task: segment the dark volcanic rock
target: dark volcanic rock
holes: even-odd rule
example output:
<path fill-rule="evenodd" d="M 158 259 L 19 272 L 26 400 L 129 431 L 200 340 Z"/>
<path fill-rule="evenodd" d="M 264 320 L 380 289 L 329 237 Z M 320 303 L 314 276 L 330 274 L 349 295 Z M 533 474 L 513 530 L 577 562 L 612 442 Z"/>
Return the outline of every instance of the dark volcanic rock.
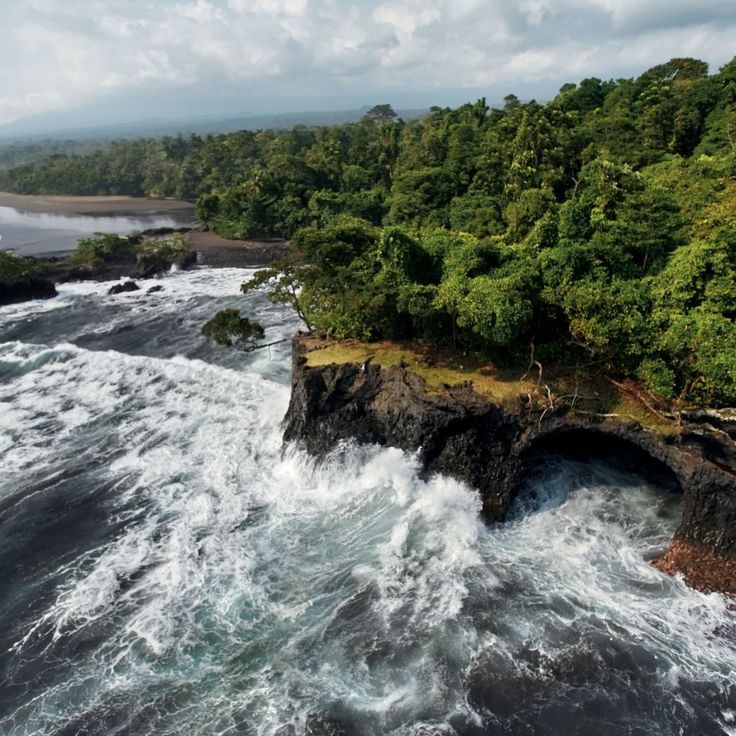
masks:
<path fill-rule="evenodd" d="M 229 240 L 221 237 L 211 232 L 201 231 L 190 234 L 191 247 L 198 252 L 198 264 L 217 268 L 227 267 L 242 268 L 248 268 L 268 264 L 288 256 L 290 252 L 290 242 L 280 239 L 252 240 Z"/>
<path fill-rule="evenodd" d="M 187 234 L 196 228 L 188 226 L 183 226 L 177 228 L 167 227 L 149 228 L 144 230 L 139 233 L 139 240 L 145 237 L 164 237 L 176 234 Z"/>
<path fill-rule="evenodd" d="M 114 295 L 122 293 L 136 291 L 141 288 L 133 281 L 128 281 L 112 286 L 108 291 L 108 295 Z"/>
<path fill-rule="evenodd" d="M 57 291 L 55 287 L 54 282 L 47 278 L 36 276 L 28 276 L 8 281 L 0 281 L 0 305 L 10 304 L 35 299 L 48 299 L 57 296 Z"/>
<path fill-rule="evenodd" d="M 149 294 L 161 292 L 164 290 L 164 286 L 159 284 L 149 288 L 146 293 Z"/>
<path fill-rule="evenodd" d="M 147 252 L 137 256 L 132 246 L 128 251 L 120 253 L 117 257 L 96 265 L 69 265 L 66 258 L 48 258 L 49 277 L 59 283 L 74 281 L 110 281 L 128 277 L 136 279 L 145 279 L 154 278 L 170 271 L 174 267 L 184 271 L 197 265 L 197 251 L 190 250 L 173 257 L 169 254 Z M 163 234 L 181 231 L 162 227 Z M 132 244 L 142 242 L 142 235 L 131 239 Z"/>
<path fill-rule="evenodd" d="M 173 260 L 174 266 L 182 270 L 187 270 L 197 265 L 198 261 L 198 256 L 196 251 L 191 250 Z"/>
<path fill-rule="evenodd" d="M 684 516 L 674 541 L 687 544 L 689 550 L 702 550 L 706 557 L 734 561 L 734 574 L 718 584 L 719 589 L 736 591 L 736 444 L 733 439 L 736 424 L 720 417 L 729 429 L 692 417 L 675 433 L 665 434 L 622 419 L 584 415 L 562 410 L 542 416 L 523 407 L 521 403 L 511 407 L 494 404 L 468 387 L 429 392 L 423 379 L 401 367 L 348 364 L 308 367 L 302 354 L 303 344 L 295 339 L 291 402 L 285 420 L 284 440 L 296 440 L 318 457 L 330 451 L 339 440 L 349 439 L 418 451 L 425 472 L 442 472 L 480 489 L 485 515 L 494 522 L 503 520 L 524 477 L 538 465 L 542 456 L 550 451 L 586 457 L 609 457 L 621 466 L 652 477 L 656 482 L 684 493 Z M 680 570 L 698 587 L 697 562 L 688 566 L 668 560 L 661 566 L 669 572 Z"/>
<path fill-rule="evenodd" d="M 138 255 L 137 264 L 135 270 L 132 274 L 133 278 L 146 279 L 153 278 L 169 271 L 174 267 L 183 270 L 187 270 L 197 264 L 197 253 L 191 250 L 172 258 L 170 255 L 153 252 L 146 253 Z"/>
<path fill-rule="evenodd" d="M 50 259 L 51 268 L 49 274 L 56 282 L 61 283 L 81 281 L 111 281 L 130 276 L 135 268 L 135 258 L 132 252 L 115 260 L 104 263 L 98 266 L 74 265 L 68 265 L 64 259 Z"/>

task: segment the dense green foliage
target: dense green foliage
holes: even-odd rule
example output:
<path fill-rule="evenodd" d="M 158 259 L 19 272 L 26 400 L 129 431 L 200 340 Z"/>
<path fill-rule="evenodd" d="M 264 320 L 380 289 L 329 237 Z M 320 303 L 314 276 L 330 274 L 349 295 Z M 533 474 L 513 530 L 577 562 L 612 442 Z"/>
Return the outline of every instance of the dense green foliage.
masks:
<path fill-rule="evenodd" d="M 23 166 L 54 157 L 62 156 L 90 154 L 103 148 L 108 144 L 103 141 L 87 140 L 82 141 L 66 140 L 41 140 L 43 141 L 7 143 L 0 144 L 0 169 L 5 168 Z"/>
<path fill-rule="evenodd" d="M 92 268 L 103 264 L 127 259 L 132 255 L 133 245 L 128 238 L 113 234 L 97 233 L 95 235 L 80 239 L 75 251 L 68 256 L 68 262 L 72 265 L 86 266 Z"/>
<path fill-rule="evenodd" d="M 118 143 L 99 155 L 62 157 L 0 173 L 0 188 L 36 192 L 141 194 L 198 198 L 198 216 L 214 230 L 229 237 L 280 236 L 294 238 L 295 256 L 285 265 L 262 273 L 248 288 L 270 281 L 277 301 L 294 303 L 309 326 L 336 336 L 421 338 L 450 342 L 500 361 L 527 361 L 531 345 L 542 360 L 585 362 L 621 376 L 639 377 L 654 394 L 708 403 L 736 403 L 736 59 L 711 76 L 702 61 L 677 58 L 630 80 L 603 81 L 594 78 L 567 85 L 546 105 L 506 97 L 503 109 L 489 109 L 484 100 L 455 109 L 433 108 L 424 119 L 403 122 L 381 105 L 357 124 Z"/>
<path fill-rule="evenodd" d="M 125 236 L 103 233 L 98 233 L 79 240 L 76 250 L 67 257 L 68 265 L 96 268 L 106 264 L 135 261 L 140 268 L 158 267 L 159 270 L 165 270 L 173 263 L 177 262 L 190 251 L 190 243 L 184 235 L 176 234 L 168 237 L 154 238 L 145 238 L 140 234 Z"/>

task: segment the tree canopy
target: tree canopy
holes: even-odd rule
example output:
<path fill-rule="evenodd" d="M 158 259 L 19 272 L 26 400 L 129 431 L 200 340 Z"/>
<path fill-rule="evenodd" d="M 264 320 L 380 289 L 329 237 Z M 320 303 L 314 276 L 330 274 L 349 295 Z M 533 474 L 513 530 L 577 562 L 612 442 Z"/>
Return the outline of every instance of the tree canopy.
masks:
<path fill-rule="evenodd" d="M 592 78 L 565 85 L 546 105 L 509 95 L 501 108 L 490 108 L 484 99 L 455 109 L 434 107 L 421 119 L 401 121 L 389 105 L 376 105 L 358 124 L 120 142 L 94 154 L 59 155 L 0 171 L 0 189 L 35 193 L 159 195 L 197 199 L 198 216 L 212 229 L 228 237 L 282 236 L 293 240 L 291 259 L 258 275 L 245 289 L 269 283 L 275 300 L 294 304 L 309 327 L 339 337 L 428 339 L 483 353 L 497 362 L 524 361 L 532 343 L 541 359 L 587 363 L 617 375 L 637 378 L 657 395 L 713 404 L 736 403 L 736 59 L 711 76 L 703 61 L 677 57 L 633 79 L 607 80 Z"/>

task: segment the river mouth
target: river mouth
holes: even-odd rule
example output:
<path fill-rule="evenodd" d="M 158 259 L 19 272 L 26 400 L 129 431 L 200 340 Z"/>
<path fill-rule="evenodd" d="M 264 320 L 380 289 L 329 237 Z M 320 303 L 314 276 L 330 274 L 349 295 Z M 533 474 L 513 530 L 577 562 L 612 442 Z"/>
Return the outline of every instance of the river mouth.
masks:
<path fill-rule="evenodd" d="M 109 284 L 67 284 L 58 299 L 0 308 L 0 626 L 0 732 L 15 734 L 376 734 L 732 734 L 736 697 L 732 677 L 736 632 L 721 596 L 699 594 L 648 564 L 670 539 L 681 518 L 681 499 L 639 476 L 621 472 L 607 462 L 551 456 L 519 494 L 507 524 L 485 525 L 476 491 L 441 475 L 422 480 L 417 458 L 398 450 L 345 444 L 320 464 L 281 440 L 281 421 L 289 400 L 290 360 L 288 343 L 249 356 L 217 349 L 202 339 L 199 327 L 218 307 L 241 306 L 266 326 L 268 339 L 290 336 L 298 327 L 293 317 L 258 294 L 239 295 L 246 270 L 202 270 L 164 277 L 164 292 L 105 296 Z"/>
<path fill-rule="evenodd" d="M 191 226 L 195 218 L 194 207 L 166 211 L 120 212 L 103 210 L 87 214 L 56 212 L 37 212 L 20 210 L 12 207 L 0 206 L 0 249 L 10 251 L 23 256 L 48 256 L 65 254 L 74 250 L 79 239 L 99 232 L 123 234 L 155 228 L 174 228 Z"/>

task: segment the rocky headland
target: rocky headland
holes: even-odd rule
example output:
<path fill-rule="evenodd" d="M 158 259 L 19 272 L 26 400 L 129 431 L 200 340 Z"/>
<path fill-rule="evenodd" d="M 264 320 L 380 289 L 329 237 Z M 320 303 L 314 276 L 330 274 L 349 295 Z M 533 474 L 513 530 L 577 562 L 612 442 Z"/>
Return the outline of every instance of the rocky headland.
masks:
<path fill-rule="evenodd" d="M 569 402 L 549 400 L 537 405 L 523 391 L 499 401 L 478 392 L 469 380 L 456 385 L 431 385 L 402 361 L 399 365 L 383 366 L 376 361 L 314 362 L 309 359 L 315 346 L 309 338 L 299 337 L 294 341 L 292 394 L 284 425 L 284 439 L 299 442 L 315 456 L 325 456 L 341 439 L 392 446 L 418 453 L 424 473 L 445 473 L 480 490 L 484 513 L 490 522 L 503 521 L 523 480 L 552 454 L 610 459 L 619 466 L 648 477 L 667 490 L 683 493 L 683 519 L 666 553 L 653 564 L 670 574 L 681 573 L 689 584 L 702 590 L 736 593 L 736 412 L 683 411 L 675 418 L 649 424 L 627 415 L 586 411 Z"/>

